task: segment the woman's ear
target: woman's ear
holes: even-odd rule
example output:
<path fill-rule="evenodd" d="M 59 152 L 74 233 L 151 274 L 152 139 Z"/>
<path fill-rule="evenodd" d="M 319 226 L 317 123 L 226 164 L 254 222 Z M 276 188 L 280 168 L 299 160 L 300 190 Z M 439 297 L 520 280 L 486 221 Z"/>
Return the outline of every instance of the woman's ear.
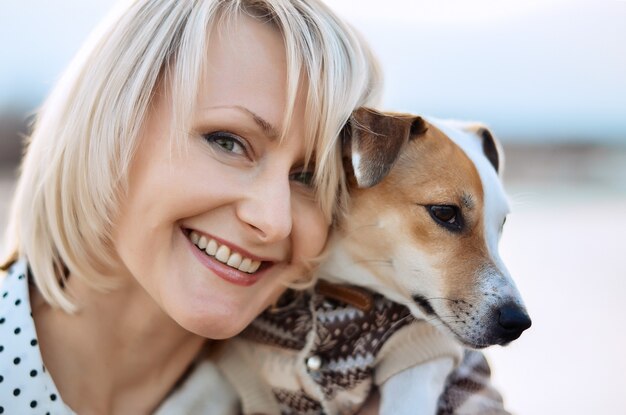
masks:
<path fill-rule="evenodd" d="M 352 175 L 353 181 L 358 188 L 365 188 L 374 186 L 384 179 L 398 158 L 404 145 L 411 139 L 424 134 L 427 129 L 426 123 L 421 117 L 412 115 L 389 113 L 384 113 L 371 109 L 362 107 L 354 111 L 342 133 L 344 165 L 347 173 Z"/>

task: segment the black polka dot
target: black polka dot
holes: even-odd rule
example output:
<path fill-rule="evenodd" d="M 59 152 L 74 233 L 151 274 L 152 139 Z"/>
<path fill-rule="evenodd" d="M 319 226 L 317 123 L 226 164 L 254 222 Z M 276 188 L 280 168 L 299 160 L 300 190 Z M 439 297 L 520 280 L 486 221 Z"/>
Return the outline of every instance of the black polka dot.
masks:
<path fill-rule="evenodd" d="M 17 365 L 21 362 L 21 359 L 18 357 L 16 357 L 13 361 L 14 364 Z"/>
<path fill-rule="evenodd" d="M 56 394 L 52 394 L 51 393 L 50 398 L 52 401 L 56 401 L 57 397 L 57 395 Z"/>
<path fill-rule="evenodd" d="M 0 345 L 0 351 L 1 353 L 4 349 L 4 346 Z"/>
<path fill-rule="evenodd" d="M 0 319 L 0 324 L 4 324 L 5 320 L 6 321 L 4 317 L 3 317 L 1 318 Z"/>
<path fill-rule="evenodd" d="M 19 396 L 21 392 L 19 388 L 17 388 L 13 390 L 13 395 L 15 396 Z"/>
<path fill-rule="evenodd" d="M 23 280 L 25 276 L 24 275 L 24 274 L 22 274 L 17 278 L 21 280 L 22 278 Z"/>
<path fill-rule="evenodd" d="M 30 403 L 30 407 L 33 408 L 35 408 L 37 406 L 37 402 L 35 401 L 31 401 Z"/>
<path fill-rule="evenodd" d="M 36 339 L 32 339 L 30 343 L 31 346 L 36 346 L 38 343 Z"/>
<path fill-rule="evenodd" d="M 6 298 L 8 296 L 8 292 L 7 291 L 3 292 L 2 297 L 2 298 Z"/>
<path fill-rule="evenodd" d="M 35 370 L 31 370 L 30 372 L 30 376 L 33 377 L 37 376 L 37 373 L 39 373 Z"/>
<path fill-rule="evenodd" d="M 14 306 L 19 306 L 21 303 L 21 299 L 17 299 L 14 304 L 16 305 Z"/>
<path fill-rule="evenodd" d="M 4 379 L 2 375 L 0 375 L 0 383 L 2 383 Z"/>
<path fill-rule="evenodd" d="M 4 409 L 1 405 L 0 407 L 0 414 L 3 414 L 4 413 Z"/>
<path fill-rule="evenodd" d="M 21 332 L 21 328 L 17 327 L 19 328 L 15 328 L 14 333 L 15 334 L 17 335 L 18 334 Z"/>

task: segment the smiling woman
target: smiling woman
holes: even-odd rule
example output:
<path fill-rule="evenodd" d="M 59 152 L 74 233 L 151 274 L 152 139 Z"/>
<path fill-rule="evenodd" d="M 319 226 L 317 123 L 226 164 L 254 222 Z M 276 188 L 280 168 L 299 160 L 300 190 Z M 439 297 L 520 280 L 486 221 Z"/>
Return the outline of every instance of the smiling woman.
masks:
<path fill-rule="evenodd" d="M 184 149 L 172 152 L 170 133 L 172 101 L 166 86 L 159 89 L 140 135 L 136 155 L 129 173 L 127 197 L 122 202 L 114 231 L 114 245 L 130 281 L 132 275 L 164 311 L 184 327 L 206 338 L 225 338 L 236 334 L 275 299 L 289 281 L 305 274 L 305 260 L 316 257 L 324 247 L 329 223 L 316 197 L 314 183 L 305 179 L 311 174 L 314 163 L 307 161 L 305 106 L 303 91 L 298 90 L 287 129 L 283 127 L 283 116 L 287 111 L 287 67 L 281 35 L 277 30 L 250 17 L 242 17 L 229 30 L 229 37 L 213 34 L 207 60 L 211 64 L 203 71 L 196 105 L 190 117 L 190 132 Z"/>
<path fill-rule="evenodd" d="M 3 268 L 10 271 L 2 287 L 0 338 L 0 413 L 22 413 L 29 407 L 57 413 L 151 413 L 166 404 L 171 391 L 186 378 L 209 340 L 234 336 L 284 291 L 286 283 L 306 275 L 309 262 L 323 250 L 331 220 L 346 198 L 337 139 L 341 128 L 355 107 L 372 103 L 380 83 L 374 61 L 354 33 L 316 0 L 189 1 L 143 0 L 129 2 L 104 22 L 73 61 L 36 118 L 12 207 Z"/>

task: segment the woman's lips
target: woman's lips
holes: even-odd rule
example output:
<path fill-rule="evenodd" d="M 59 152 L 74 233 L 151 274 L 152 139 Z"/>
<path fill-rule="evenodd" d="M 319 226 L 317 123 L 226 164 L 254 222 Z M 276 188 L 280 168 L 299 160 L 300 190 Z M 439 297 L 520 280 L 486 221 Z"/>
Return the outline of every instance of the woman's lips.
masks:
<path fill-rule="evenodd" d="M 181 229 L 184 235 L 189 244 L 191 250 L 194 255 L 201 263 L 212 271 L 218 276 L 223 279 L 234 284 L 242 286 L 251 286 L 257 282 L 273 264 L 271 261 L 261 261 L 247 257 L 243 257 L 239 252 L 232 252 L 228 246 L 216 243 L 218 240 L 211 238 L 210 242 L 206 236 L 191 230 Z M 200 237 L 205 238 L 204 242 L 199 240 Z M 204 250 L 200 247 L 205 244 Z M 208 245 L 212 242 L 211 246 Z"/>

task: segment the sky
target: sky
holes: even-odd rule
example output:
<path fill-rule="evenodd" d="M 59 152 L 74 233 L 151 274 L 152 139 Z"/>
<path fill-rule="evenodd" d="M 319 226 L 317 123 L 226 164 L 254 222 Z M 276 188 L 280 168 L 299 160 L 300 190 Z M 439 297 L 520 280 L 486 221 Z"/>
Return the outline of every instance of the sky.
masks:
<path fill-rule="evenodd" d="M 446 118 L 479 120 L 488 124 L 502 140 L 589 142 L 593 141 L 626 144 L 626 23 L 626 1 L 526 0 L 522 1 L 486 0 L 385 0 L 383 8 L 378 0 L 328 0 L 328 4 L 360 31 L 371 44 L 382 65 L 385 76 L 384 108 Z M 0 111 L 13 107 L 32 109 L 39 103 L 95 24 L 114 4 L 114 0 L 56 0 L 52 2 L 40 0 L 1 0 L 0 8 Z"/>

